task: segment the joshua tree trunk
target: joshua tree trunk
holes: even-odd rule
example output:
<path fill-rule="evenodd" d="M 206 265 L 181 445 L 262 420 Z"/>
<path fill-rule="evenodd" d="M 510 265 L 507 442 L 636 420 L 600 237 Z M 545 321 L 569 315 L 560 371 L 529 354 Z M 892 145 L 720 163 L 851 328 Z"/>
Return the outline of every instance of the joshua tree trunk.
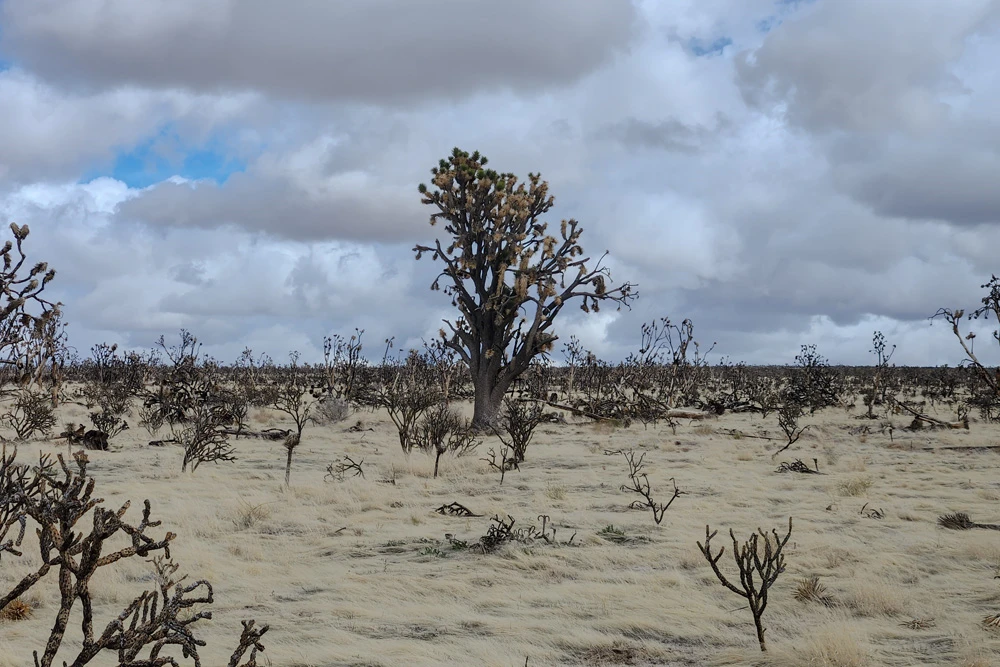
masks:
<path fill-rule="evenodd" d="M 293 432 L 286 437 L 284 444 L 287 453 L 285 473 L 285 482 L 286 488 L 290 488 L 290 474 L 294 449 L 299 445 L 301 437 L 301 429 L 297 432 Z"/>
<path fill-rule="evenodd" d="M 479 429 L 486 429 L 493 425 L 503 402 L 503 398 L 513 381 L 520 367 L 514 368 L 513 364 L 502 370 L 497 365 L 488 364 L 474 375 L 474 411 L 472 423 L 473 427 Z"/>
<path fill-rule="evenodd" d="M 494 422 L 502 404 L 503 391 L 498 392 L 494 382 L 490 382 L 488 378 L 481 378 L 476 382 L 473 421 L 474 428 L 486 428 Z"/>

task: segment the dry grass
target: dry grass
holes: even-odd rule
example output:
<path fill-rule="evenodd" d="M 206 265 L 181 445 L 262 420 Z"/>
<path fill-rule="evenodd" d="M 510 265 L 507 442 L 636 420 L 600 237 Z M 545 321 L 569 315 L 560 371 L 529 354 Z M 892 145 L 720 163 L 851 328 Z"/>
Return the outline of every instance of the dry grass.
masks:
<path fill-rule="evenodd" d="M 113 452 L 91 452 L 91 469 L 108 506 L 150 498 L 163 529 L 179 533 L 172 554 L 191 578 L 208 578 L 215 586 L 214 619 L 201 626 L 204 665 L 226 664 L 243 617 L 271 623 L 266 650 L 274 667 L 333 665 L 522 667 L 566 665 L 738 665 L 831 666 L 1000 664 L 1000 632 L 983 629 L 984 618 L 1000 611 L 1000 581 L 992 579 L 1000 557 L 996 530 L 942 530 L 936 517 L 959 508 L 982 522 L 1000 522 L 1000 511 L 988 490 L 998 491 L 996 454 L 986 451 L 936 452 L 937 446 L 1000 440 L 1000 427 L 975 424 L 970 432 L 895 431 L 896 448 L 890 448 L 888 435 L 871 434 L 863 444 L 847 430 L 857 423 L 840 409 L 810 416 L 823 438 L 789 449 L 791 457 L 820 458 L 824 476 L 775 474 L 768 441 L 722 437 L 731 428 L 750 435 L 775 428 L 775 419 L 726 414 L 708 428 L 681 424 L 675 436 L 667 426 L 595 427 L 582 420 L 540 426 L 520 471 L 509 472 L 503 484 L 477 456 L 442 459 L 440 478 L 433 479 L 433 459 L 420 453 L 402 456 L 392 424 L 380 413 L 359 415 L 374 431 L 347 432 L 343 425 L 307 428 L 295 459 L 292 490 L 283 489 L 284 451 L 279 442 L 235 440 L 238 461 L 181 475 L 178 449 L 147 447 L 143 429 L 130 430 L 115 440 Z M 795 517 L 795 531 L 786 549 L 787 571 L 773 588 L 765 618 L 769 650 L 765 657 L 757 647 L 750 618 L 717 582 L 695 545 L 709 523 L 727 540 L 730 527 L 742 538 L 757 527 L 779 527 Z M 31 651 L 43 647 L 53 620 L 57 592 L 50 582 L 38 588 L 30 617 L 0 625 L 0 667 L 30 665 Z M 627 481 L 621 456 L 604 456 L 604 449 L 644 450 L 653 492 L 667 493 L 671 476 L 684 492 L 656 527 L 648 512 L 628 510 L 632 497 L 618 490 Z M 545 513 L 563 543 L 576 533 L 573 545 L 511 545 L 489 556 L 454 544 L 478 542 L 496 513 L 514 516 L 518 526 L 536 525 Z M 151 582 L 149 565 L 137 559 L 93 582 L 99 629 Z M 325 467 L 347 453 L 365 458 L 366 477 L 324 483 Z M 28 542 L 24 558 L 3 557 L 0 590 L 39 564 L 36 547 Z M 815 575 L 834 604 L 796 602 L 799 582 Z M 482 517 L 439 516 L 433 508 L 456 500 Z M 65 452 L 62 442 L 35 442 L 18 453 L 27 463 L 40 451 Z M 82 406 L 61 406 L 59 421 L 87 421 Z M 888 512 L 882 521 L 858 516 L 866 500 Z M 255 425 L 288 426 L 277 416 L 262 410 L 253 414 Z M 901 623 L 934 617 L 934 628 L 910 629 Z M 66 641 L 80 641 L 77 624 Z M 721 565 L 732 568 L 728 548 Z"/>
<path fill-rule="evenodd" d="M 34 606 L 28 601 L 20 597 L 16 598 L 0 611 L 0 622 L 13 622 L 26 620 L 30 618 L 34 611 Z"/>
<path fill-rule="evenodd" d="M 837 486 L 837 491 L 840 496 L 855 497 L 866 495 L 874 484 L 874 479 L 868 475 L 854 476 L 840 481 Z"/>
<path fill-rule="evenodd" d="M 811 634 L 800 644 L 793 649 L 784 648 L 777 652 L 777 658 L 773 664 L 780 667 L 867 667 L 879 664 L 873 660 L 871 650 L 868 646 L 863 634 L 855 624 L 841 622 L 821 627 Z"/>

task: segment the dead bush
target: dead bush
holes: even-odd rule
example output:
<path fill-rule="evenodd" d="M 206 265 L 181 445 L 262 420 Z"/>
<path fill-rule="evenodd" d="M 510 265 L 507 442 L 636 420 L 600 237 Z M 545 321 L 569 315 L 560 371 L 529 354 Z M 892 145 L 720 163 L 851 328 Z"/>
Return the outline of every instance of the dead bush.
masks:
<path fill-rule="evenodd" d="M 134 524 L 124 518 L 131 503 L 127 502 L 115 511 L 104 508 L 102 499 L 94 496 L 95 481 L 87 472 L 88 458 L 83 451 L 75 453 L 71 465 L 59 454 L 58 464 L 44 454 L 33 472 L 13 464 L 13 456 L 0 455 L 0 528 L 0 541 L 9 528 L 20 523 L 21 535 L 28 520 L 35 524 L 41 565 L 18 581 L 10 591 L 0 596 L 0 614 L 25 613 L 9 610 L 23 595 L 55 569 L 58 573 L 60 603 L 43 653 L 33 652 L 35 667 L 51 667 L 65 639 L 75 607 L 80 604 L 82 641 L 74 642 L 72 666 L 86 666 L 104 652 L 116 652 L 120 667 L 160 667 L 179 664 L 174 657 L 165 654 L 172 646 L 199 665 L 198 649 L 206 644 L 191 632 L 198 621 L 212 618 L 212 611 L 194 609 L 213 602 L 213 588 L 206 579 L 185 584 L 185 577 L 175 577 L 178 566 L 171 561 L 169 547 L 176 535 L 168 531 L 160 540 L 147 534 L 161 522 L 151 520 L 151 503 L 146 499 L 140 522 Z M 89 585 L 96 572 L 123 559 L 152 556 L 156 587 L 139 595 L 97 635 L 94 631 L 93 602 Z M 249 653 L 243 667 L 255 667 L 257 653 L 263 650 L 260 640 L 268 626 L 255 629 L 253 621 L 244 621 L 244 631 L 228 665 L 235 667 Z M 4 551 L 18 556 L 17 539 L 4 543 Z M 92 527 L 88 530 L 83 524 L 88 518 Z M 111 547 L 124 542 L 127 546 Z"/>
<path fill-rule="evenodd" d="M 42 435 L 49 433 L 56 422 L 52 400 L 50 395 L 30 388 L 20 388 L 15 394 L 14 400 L 6 412 L 0 417 L 6 425 L 13 429 L 19 439 L 25 440 L 37 434 Z"/>

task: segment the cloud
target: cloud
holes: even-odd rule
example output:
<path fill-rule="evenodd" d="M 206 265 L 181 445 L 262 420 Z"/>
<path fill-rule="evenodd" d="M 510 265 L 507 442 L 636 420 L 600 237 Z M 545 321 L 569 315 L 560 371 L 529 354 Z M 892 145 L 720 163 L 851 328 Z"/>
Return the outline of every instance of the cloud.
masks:
<path fill-rule="evenodd" d="M 556 1 L 510 0 L 502 5 L 448 0 L 415 3 L 408 0 L 369 0 L 365 2 L 272 2 L 264 0 L 157 0 L 135 4 L 127 0 L 7 0 L 3 5 L 3 52 L 53 81 L 104 86 L 136 85 L 157 88 L 183 88 L 210 93 L 251 90 L 285 98 L 383 103 L 397 103 L 506 87 L 531 92 L 574 82 L 628 45 L 637 16 L 631 3 L 618 0 Z"/>
<path fill-rule="evenodd" d="M 0 218 L 30 224 L 29 254 L 57 268 L 52 294 L 66 303 L 72 343 L 84 352 L 101 339 L 147 349 L 159 335 L 189 327 L 220 358 L 232 360 L 246 344 L 281 360 L 294 347 L 316 361 L 324 334 L 365 329 L 366 348 L 377 358 L 385 338 L 395 337 L 398 348 L 417 345 L 454 314 L 446 296 L 428 289 L 440 267 L 409 250 L 434 234 L 415 187 L 453 146 L 483 151 L 498 170 L 542 173 L 557 201 L 548 222 L 573 217 L 581 221 L 585 252 L 596 260 L 607 249 L 614 282 L 636 282 L 641 296 L 630 311 L 603 310 L 595 317 L 567 307 L 555 326 L 563 341 L 575 334 L 602 356 L 618 360 L 637 348 L 641 323 L 657 317 L 692 318 L 701 343 L 719 342 L 714 357 L 790 364 L 802 343 L 814 343 L 834 362 L 866 362 L 875 328 L 899 345 L 899 363 L 957 363 L 962 355 L 945 327 L 929 327 L 926 318 L 940 307 L 973 307 L 996 262 L 991 249 L 1000 245 L 996 180 L 1000 142 L 994 112 L 1000 102 L 995 2 L 964 0 L 945 7 L 933 2 L 698 0 L 531 4 L 532 10 L 442 0 L 419 13 L 413 4 L 351 3 L 159 2 L 5 0 L 2 47 L 11 68 L 1 71 Z"/>
<path fill-rule="evenodd" d="M 780 109 L 791 124 L 813 132 L 844 131 L 878 133 L 899 130 L 920 133 L 931 131 L 948 116 L 949 106 L 943 95 L 963 95 L 965 89 L 950 67 L 960 59 L 970 38 L 996 30 L 1000 4 L 994 0 L 959 0 L 945 4 L 930 0 L 909 0 L 905 3 L 859 0 L 817 1 L 767 35 L 760 48 L 746 50 L 734 61 L 739 86 L 748 104 L 764 110 Z"/>
<path fill-rule="evenodd" d="M 176 127 L 178 135 L 196 142 L 206 137 L 210 128 L 242 114 L 251 102 L 252 96 L 213 98 L 172 91 L 156 92 L 120 87 L 113 90 L 85 94 L 68 91 L 42 81 L 38 77 L 19 68 L 0 70 L 0 145 L 0 184 L 73 179 L 83 172 L 111 163 L 120 147 L 130 146 L 157 132 L 167 123 Z"/>

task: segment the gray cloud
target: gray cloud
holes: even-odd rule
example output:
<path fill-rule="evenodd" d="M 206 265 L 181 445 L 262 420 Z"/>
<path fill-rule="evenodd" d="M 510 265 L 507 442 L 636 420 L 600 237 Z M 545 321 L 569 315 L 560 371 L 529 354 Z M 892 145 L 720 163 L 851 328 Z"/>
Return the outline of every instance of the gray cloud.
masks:
<path fill-rule="evenodd" d="M 961 225 L 1000 223 L 1000 188 L 997 184 L 1000 173 L 1000 152 L 983 140 L 992 135 L 1000 138 L 1000 128 L 991 128 L 991 132 L 983 132 L 976 137 L 957 137 L 949 133 L 942 139 L 917 143 L 893 143 L 868 160 L 845 161 L 838 164 L 834 173 L 837 183 L 845 190 L 883 216 L 927 220 L 942 220 Z"/>
<path fill-rule="evenodd" d="M 631 3 L 620 0 L 558 1 L 512 0 L 502 4 L 443 0 L 416 3 L 405 0 L 369 0 L 365 2 L 271 2 L 267 0 L 178 0 L 168 3 L 134 3 L 127 0 L 81 0 L 70 5 L 32 0 L 8 0 L 3 5 L 3 50 L 48 78 L 67 84 L 85 82 L 108 86 L 127 84 L 165 88 L 181 87 L 204 91 L 256 90 L 277 96 L 316 100 L 347 100 L 380 103 L 458 95 L 505 86 L 530 92 L 573 81 L 603 63 L 614 51 L 627 45 L 637 16 Z"/>
<path fill-rule="evenodd" d="M 164 182 L 119 205 L 116 219 L 121 222 L 140 222 L 152 226 L 207 229 L 234 228 L 299 241 L 338 239 L 385 241 L 411 236 L 425 221 L 417 195 L 405 198 L 399 190 L 349 184 L 327 193 L 307 192 L 285 180 L 263 178 L 255 174 L 237 173 L 221 186 L 212 181 L 189 183 Z"/>
<path fill-rule="evenodd" d="M 947 117 L 949 106 L 942 95 L 962 95 L 966 89 L 950 68 L 963 54 L 968 38 L 995 30 L 1000 12 L 1000 3 L 995 0 L 958 0 L 944 4 L 931 0 L 909 0 L 905 3 L 858 0 L 819 1 L 770 33 L 759 48 L 746 51 L 735 60 L 737 80 L 747 103 L 768 111 L 780 105 L 791 124 L 813 131 L 889 132 L 897 130 L 925 132 Z"/>
<path fill-rule="evenodd" d="M 15 68 L 0 72 L 0 146 L 0 182 L 24 183 L 73 179 L 85 171 L 110 166 L 117 150 L 131 146 L 158 132 L 163 125 L 170 123 L 180 135 L 195 140 L 205 137 L 212 126 L 241 117 L 252 100 L 252 96 L 216 98 L 169 91 L 157 92 L 123 88 L 90 94 L 79 94 L 49 85 L 30 73 Z"/>
<path fill-rule="evenodd" d="M 1000 140 L 993 117 L 1000 93 L 993 65 L 1000 57 L 990 21 L 996 2 L 893 3 L 700 0 L 572 5 L 581 11 L 508 40 L 500 30 L 516 12 L 505 6 L 477 61 L 466 42 L 436 43 L 406 11 L 371 17 L 362 3 L 333 3 L 302 19 L 299 4 L 286 16 L 288 31 L 265 35 L 245 22 L 267 9 L 252 3 L 104 3 L 101 15 L 88 0 L 71 4 L 7 0 L 3 10 L 17 25 L 4 46 L 21 60 L 0 78 L 5 97 L 0 136 L 12 149 L 0 157 L 0 216 L 32 225 L 31 252 L 60 271 L 52 293 L 66 302 L 73 343 L 83 350 L 101 339 L 146 348 L 161 334 L 189 327 L 221 358 L 233 360 L 245 344 L 280 359 L 293 347 L 315 361 L 323 334 L 365 327 L 367 347 L 377 357 L 387 336 L 404 348 L 435 332 L 451 310 L 447 297 L 427 289 L 439 267 L 426 259 L 415 263 L 410 246 L 433 235 L 415 187 L 453 146 L 482 150 L 500 170 L 542 172 L 557 200 L 549 222 L 575 216 L 585 229 L 583 246 L 595 258 L 608 248 L 615 282 L 638 281 L 641 295 L 632 310 L 587 315 L 568 307 L 556 328 L 564 341 L 573 333 L 604 357 L 620 358 L 638 346 L 640 324 L 655 317 L 693 318 L 699 341 L 720 343 L 715 354 L 754 362 L 791 363 L 801 343 L 815 343 L 836 362 L 865 362 L 874 328 L 900 345 L 900 363 L 955 363 L 961 358 L 948 330 L 925 321 L 939 306 L 967 307 L 979 301 L 979 286 L 996 268 L 992 249 L 1000 245 L 995 179 Z M 247 165 L 224 182 L 173 180 L 139 190 L 109 179 L 78 183 L 118 151 L 152 145 L 182 164 L 185 150 L 218 136 L 223 150 Z M 443 49 L 456 49 L 445 76 L 412 75 Z M 691 45 L 723 38 L 734 42 L 722 52 L 697 58 Z M 382 57 L 364 39 L 400 35 Z M 467 35 L 478 25 L 461 2 L 453 7 Z M 323 11 L 348 12 L 356 22 L 332 27 Z M 330 65 L 350 49 L 359 57 L 350 71 Z M 169 43 L 184 29 L 192 32 L 189 54 Z M 566 4 L 540 3 L 546 21 Z M 167 125 L 182 136 L 175 144 L 160 135 Z M 582 57 L 577 46 L 589 38 L 596 46 Z M 413 25 L 398 26 L 384 17 L 400 16 Z M 260 57 L 247 51 L 253 39 L 260 41 Z M 175 60 L 156 65 L 169 46 Z"/>
<path fill-rule="evenodd" d="M 609 139 L 617 141 L 630 148 L 641 148 L 693 154 L 701 151 L 710 140 L 729 127 L 729 120 L 720 114 L 714 127 L 687 124 L 673 118 L 654 122 L 631 118 L 606 125 L 594 133 L 597 139 Z"/>

